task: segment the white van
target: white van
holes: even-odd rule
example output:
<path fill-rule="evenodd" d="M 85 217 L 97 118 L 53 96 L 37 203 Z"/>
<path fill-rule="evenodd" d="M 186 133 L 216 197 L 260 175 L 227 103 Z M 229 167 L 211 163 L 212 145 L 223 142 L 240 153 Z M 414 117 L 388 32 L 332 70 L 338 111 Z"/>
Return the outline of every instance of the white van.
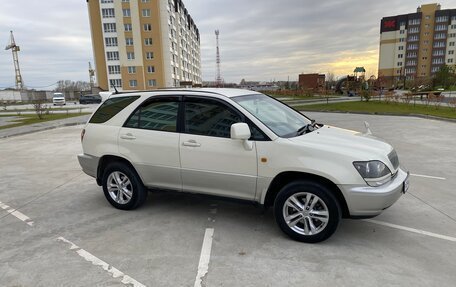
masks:
<path fill-rule="evenodd" d="M 65 97 L 63 93 L 54 93 L 53 96 L 53 103 L 54 107 L 56 105 L 66 105 Z"/>

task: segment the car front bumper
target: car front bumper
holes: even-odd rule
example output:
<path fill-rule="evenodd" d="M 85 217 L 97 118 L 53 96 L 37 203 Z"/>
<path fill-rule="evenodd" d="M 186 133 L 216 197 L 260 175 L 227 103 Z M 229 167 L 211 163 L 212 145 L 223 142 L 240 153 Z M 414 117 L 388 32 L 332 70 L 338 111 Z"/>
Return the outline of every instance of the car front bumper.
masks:
<path fill-rule="evenodd" d="M 401 195 L 407 191 L 409 183 L 408 182 L 409 173 L 400 168 L 399 170 L 390 182 L 378 187 L 371 187 L 367 185 L 338 185 L 345 198 L 349 211 L 351 217 L 371 217 L 379 215 L 384 210 L 389 207 L 397 201 Z"/>
<path fill-rule="evenodd" d="M 85 154 L 80 154 L 78 155 L 78 159 L 80 166 L 81 166 L 84 173 L 95 178 L 97 177 L 97 170 L 98 166 L 99 158 L 91 155 Z"/>

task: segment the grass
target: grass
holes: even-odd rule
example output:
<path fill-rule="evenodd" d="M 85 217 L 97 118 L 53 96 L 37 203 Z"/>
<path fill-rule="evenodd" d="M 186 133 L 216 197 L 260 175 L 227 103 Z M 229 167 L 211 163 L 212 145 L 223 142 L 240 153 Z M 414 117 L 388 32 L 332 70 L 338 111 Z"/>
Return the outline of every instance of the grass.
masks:
<path fill-rule="evenodd" d="M 303 111 L 326 111 L 349 112 L 360 112 L 372 114 L 413 115 L 427 115 L 452 119 L 456 119 L 456 110 L 452 108 L 440 106 L 439 108 L 432 106 L 418 105 L 414 106 L 413 103 L 408 104 L 400 103 L 390 103 L 374 101 L 364 102 L 348 102 L 324 104 L 304 105 L 293 107 L 296 109 Z"/>
<path fill-rule="evenodd" d="M 35 111 L 35 109 L 33 108 L 21 109 L 17 108 L 18 109 L 2 109 L 1 108 L 0 113 L 4 112 L 2 113 L 8 112 L 6 113 L 15 112 L 26 112 Z M 75 110 L 84 109 L 82 108 L 76 107 L 73 107 L 69 108 L 50 108 L 50 111 L 60 111 Z"/>
<path fill-rule="evenodd" d="M 86 115 L 90 113 L 71 113 L 69 114 L 55 114 L 45 115 L 44 119 L 40 120 L 37 116 L 36 114 L 30 114 L 17 116 L 15 115 L 0 115 L 0 117 L 20 117 L 17 119 L 15 119 L 11 121 L 10 120 L 11 124 L 0 126 L 0 130 L 10 128 L 28 125 L 39 123 L 56 120 Z"/>

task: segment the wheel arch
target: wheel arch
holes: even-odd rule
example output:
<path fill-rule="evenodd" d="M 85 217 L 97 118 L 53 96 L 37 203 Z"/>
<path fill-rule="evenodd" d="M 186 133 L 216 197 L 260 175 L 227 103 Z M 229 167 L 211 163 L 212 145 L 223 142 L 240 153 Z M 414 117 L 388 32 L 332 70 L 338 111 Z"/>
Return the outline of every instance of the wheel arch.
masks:
<path fill-rule="evenodd" d="M 141 177 L 129 160 L 125 159 L 125 158 L 113 155 L 105 155 L 100 158 L 97 169 L 97 174 L 96 181 L 99 186 L 103 185 L 102 184 L 102 181 L 103 173 L 106 167 L 110 164 L 114 162 L 119 162 L 124 164 L 130 167 L 138 176 L 141 181 L 142 184 L 144 182 L 143 181 Z"/>
<path fill-rule="evenodd" d="M 270 184 L 265 197 L 264 203 L 263 203 L 266 208 L 273 206 L 276 197 L 280 190 L 287 184 L 293 181 L 300 180 L 308 180 L 317 182 L 324 185 L 331 191 L 338 201 L 342 210 L 342 217 L 349 217 L 350 213 L 345 199 L 340 189 L 330 180 L 324 177 L 310 173 L 290 171 L 286 171 L 281 173 L 274 177 Z"/>

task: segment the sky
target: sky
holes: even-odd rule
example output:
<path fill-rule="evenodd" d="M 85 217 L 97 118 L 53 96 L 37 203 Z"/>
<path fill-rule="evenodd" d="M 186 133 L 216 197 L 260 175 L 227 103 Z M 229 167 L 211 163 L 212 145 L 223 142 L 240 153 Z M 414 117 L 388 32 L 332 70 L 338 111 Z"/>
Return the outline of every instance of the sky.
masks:
<path fill-rule="evenodd" d="M 248 81 L 297 80 L 299 73 L 334 73 L 336 77 L 351 74 L 356 66 L 364 66 L 368 75 L 377 74 L 378 64 L 379 31 L 381 17 L 415 12 L 418 6 L 433 2 L 420 2 L 408 0 L 359 1 L 351 0 L 329 0 L 319 1 L 297 0 L 182 0 L 199 29 L 201 37 L 202 74 L 204 81 L 213 81 L 216 76 L 216 44 L 214 30 L 220 29 L 221 74 L 225 81 L 238 83 L 243 79 Z M 86 0 L 47 0 L 43 1 L 21 0 L 13 1 L 3 1 L 0 10 L 0 44 L 8 45 L 9 39 L 9 30 L 13 30 L 16 43 L 22 49 L 19 53 L 20 67 L 24 83 L 27 87 L 41 89 L 50 89 L 58 80 L 89 81 L 88 70 L 88 62 L 93 62 L 93 56 Z M 14 87 L 14 69 L 11 51 L 0 50 L 0 88 Z M 439 1 L 443 9 L 456 9 L 453 1 Z"/>

